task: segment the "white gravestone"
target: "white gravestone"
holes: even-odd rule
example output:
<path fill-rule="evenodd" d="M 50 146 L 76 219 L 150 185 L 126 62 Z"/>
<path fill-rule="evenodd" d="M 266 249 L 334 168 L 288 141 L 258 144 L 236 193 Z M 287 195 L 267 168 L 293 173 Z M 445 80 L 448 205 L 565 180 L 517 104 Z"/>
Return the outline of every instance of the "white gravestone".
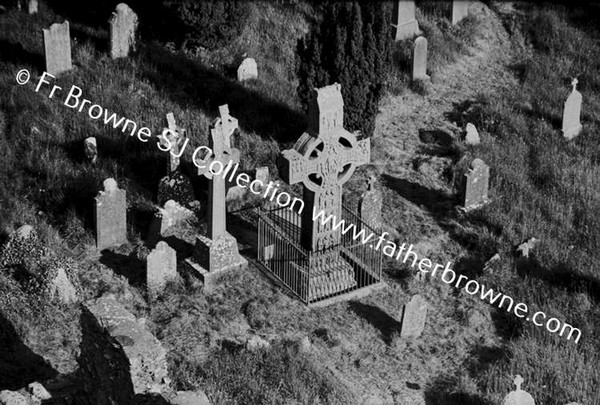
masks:
<path fill-rule="evenodd" d="M 562 130 L 563 135 L 566 139 L 570 140 L 579 135 L 582 128 L 580 120 L 582 101 L 582 95 L 576 88 L 578 81 L 579 80 L 575 79 L 572 82 L 572 92 L 566 101 L 564 106 Z"/>
<path fill-rule="evenodd" d="M 415 16 L 416 9 L 414 0 L 400 0 L 395 3 L 398 11 L 396 15 L 396 22 L 395 26 L 396 30 L 395 40 L 398 41 L 410 38 L 419 33 L 419 26 Z"/>

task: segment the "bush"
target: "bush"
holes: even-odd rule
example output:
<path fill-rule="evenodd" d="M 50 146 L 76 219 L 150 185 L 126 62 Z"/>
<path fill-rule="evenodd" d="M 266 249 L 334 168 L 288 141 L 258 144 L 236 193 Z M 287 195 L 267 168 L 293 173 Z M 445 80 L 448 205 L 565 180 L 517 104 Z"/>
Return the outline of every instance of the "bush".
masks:
<path fill-rule="evenodd" d="M 183 25 L 185 40 L 187 44 L 197 45 L 210 49 L 216 48 L 222 46 L 236 37 L 240 35 L 249 14 L 249 7 L 247 3 L 239 0 L 188 0 L 177 4 L 176 3 L 174 11 Z"/>

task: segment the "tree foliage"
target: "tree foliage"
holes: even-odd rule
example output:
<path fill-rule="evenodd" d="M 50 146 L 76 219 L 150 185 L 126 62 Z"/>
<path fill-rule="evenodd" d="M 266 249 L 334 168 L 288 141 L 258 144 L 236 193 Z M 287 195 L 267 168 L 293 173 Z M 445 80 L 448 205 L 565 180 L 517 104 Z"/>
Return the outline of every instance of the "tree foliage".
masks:
<path fill-rule="evenodd" d="M 324 5 L 324 14 L 322 22 L 298 43 L 297 73 L 299 81 L 298 94 L 303 106 L 307 108 L 311 90 L 337 82 L 341 84 L 345 107 L 344 116 L 344 126 L 351 131 L 360 130 L 365 136 L 372 136 L 375 124 L 375 117 L 378 110 L 378 104 L 384 92 L 389 69 L 392 43 L 391 20 L 391 3 L 387 2 L 329 2 Z"/>

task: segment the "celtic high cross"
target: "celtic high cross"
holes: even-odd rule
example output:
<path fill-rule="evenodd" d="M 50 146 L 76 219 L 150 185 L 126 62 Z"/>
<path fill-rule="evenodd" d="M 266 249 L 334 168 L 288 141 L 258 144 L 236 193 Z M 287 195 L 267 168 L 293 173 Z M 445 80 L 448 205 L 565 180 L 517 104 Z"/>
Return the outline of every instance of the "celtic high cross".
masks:
<path fill-rule="evenodd" d="M 320 220 L 313 220 L 313 211 L 316 215 L 322 210 L 327 216 L 334 215 L 337 220 L 341 220 L 342 210 L 342 187 L 350 178 L 358 166 L 368 163 L 370 159 L 370 144 L 369 139 L 358 141 L 356 136 L 343 128 L 343 102 L 340 83 L 313 90 L 309 110 L 309 122 L 308 131 L 299 138 L 292 149 L 282 152 L 282 176 L 289 184 L 302 183 L 304 187 L 304 200 L 306 207 L 302 213 L 302 246 L 310 251 L 320 251 L 339 245 L 341 238 L 340 229 L 333 231 L 333 220 L 323 226 Z"/>

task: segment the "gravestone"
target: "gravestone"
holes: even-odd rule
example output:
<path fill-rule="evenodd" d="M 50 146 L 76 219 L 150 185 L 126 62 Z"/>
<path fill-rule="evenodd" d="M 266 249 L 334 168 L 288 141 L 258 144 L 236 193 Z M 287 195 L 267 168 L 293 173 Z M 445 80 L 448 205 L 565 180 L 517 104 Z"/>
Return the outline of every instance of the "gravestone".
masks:
<path fill-rule="evenodd" d="M 63 303 L 68 304 L 73 303 L 78 301 L 78 295 L 77 290 L 74 285 L 70 281 L 64 268 L 60 266 L 56 271 L 53 278 L 49 280 L 49 294 L 50 298 L 55 298 L 59 300 Z"/>
<path fill-rule="evenodd" d="M 146 239 L 147 246 L 153 246 L 166 234 L 168 229 L 181 224 L 195 217 L 194 212 L 180 205 L 176 201 L 170 200 L 165 203 L 163 208 L 158 208 L 151 221 Z"/>
<path fill-rule="evenodd" d="M 409 302 L 403 306 L 400 336 L 403 338 L 420 337 L 424 329 L 427 315 L 427 302 L 418 294 L 413 296 Z"/>
<path fill-rule="evenodd" d="M 333 229 L 331 221 L 324 225 L 320 220 L 313 221 L 313 211 L 317 213 L 323 211 L 326 216 L 332 215 L 342 219 L 342 187 L 350 178 L 358 166 L 368 163 L 370 159 L 370 139 L 358 141 L 355 134 L 346 131 L 343 127 L 343 102 L 340 83 L 313 90 L 309 106 L 309 123 L 307 131 L 298 139 L 293 148 L 282 152 L 280 162 L 281 177 L 289 184 L 303 183 L 303 200 L 306 206 L 301 215 L 301 247 L 314 254 L 311 260 L 309 287 L 309 301 L 352 288 L 356 285 L 353 269 L 338 252 L 341 241 L 340 229 Z"/>
<path fill-rule="evenodd" d="M 53 75 L 57 75 L 61 73 L 72 69 L 71 48 L 69 22 L 67 21 L 61 24 L 56 23 L 51 25 L 49 29 L 43 29 L 44 43 L 44 51 L 46 63 L 46 72 Z"/>
<path fill-rule="evenodd" d="M 138 17 L 128 5 L 123 3 L 118 4 L 109 21 L 110 27 L 110 55 L 112 59 L 128 56 L 130 51 L 135 50 L 136 40 L 136 33 L 138 22 Z"/>
<path fill-rule="evenodd" d="M 505 397 L 503 401 L 503 405 L 535 405 L 535 402 L 532 396 L 528 393 L 522 390 L 521 386 L 524 381 L 525 380 L 518 374 L 514 380 L 515 387 L 516 385 L 516 390 L 511 392 Z"/>
<path fill-rule="evenodd" d="M 164 134 L 170 144 L 170 149 L 167 153 L 167 174 L 175 171 L 179 168 L 181 155 L 185 149 L 185 147 L 189 141 L 186 136 L 186 129 L 177 126 L 173 113 L 168 113 L 166 117 L 168 126 L 167 125 L 168 131 Z M 161 137 L 160 142 L 165 148 L 169 146 Z"/>
<path fill-rule="evenodd" d="M 119 189 L 115 180 L 111 178 L 104 180 L 104 188 L 95 199 L 96 203 L 95 208 L 96 232 L 97 248 L 101 250 L 114 246 L 118 246 L 127 243 L 127 221 L 126 213 L 127 207 L 125 190 Z"/>
<path fill-rule="evenodd" d="M 520 253 L 522 258 L 526 258 L 528 259 L 530 254 L 535 248 L 539 241 L 537 238 L 533 237 L 521 244 L 517 247 L 517 252 L 519 252 Z"/>
<path fill-rule="evenodd" d="M 458 24 L 461 20 L 469 15 L 469 5 L 470 1 L 466 1 L 452 0 L 452 25 Z"/>
<path fill-rule="evenodd" d="M 29 0 L 28 3 L 28 13 L 30 14 L 34 14 L 38 12 L 38 0 Z"/>
<path fill-rule="evenodd" d="M 479 145 L 480 143 L 480 139 L 479 134 L 475 126 L 471 123 L 467 123 L 466 130 L 465 142 L 470 145 Z"/>
<path fill-rule="evenodd" d="M 268 184 L 270 178 L 269 173 L 269 169 L 267 166 L 263 166 L 258 168 L 255 170 L 255 180 L 259 180 L 260 181 L 264 184 Z"/>
<path fill-rule="evenodd" d="M 156 247 L 147 257 L 147 285 L 149 296 L 154 297 L 161 293 L 164 289 L 167 283 L 176 279 L 178 275 L 177 270 L 177 263 L 176 252 L 165 241 L 159 241 Z"/>
<path fill-rule="evenodd" d="M 236 239 L 226 231 L 226 180 L 220 175 L 212 173 L 209 169 L 213 162 L 219 162 L 224 168 L 229 164 L 234 164 L 239 162 L 240 151 L 231 146 L 230 138 L 238 128 L 238 121 L 229 114 L 228 105 L 219 106 L 220 117 L 211 123 L 210 130 L 209 146 L 212 151 L 212 155 L 205 158 L 206 166 L 198 170 L 198 175 L 203 175 L 210 180 L 209 185 L 207 214 L 208 236 L 198 235 L 192 259 L 188 259 L 186 263 L 193 273 L 203 280 L 206 287 L 210 287 L 211 279 L 224 271 L 240 268 L 247 265 L 247 261 L 239 253 Z"/>
<path fill-rule="evenodd" d="M 255 59 L 251 58 L 245 58 L 237 69 L 237 77 L 240 82 L 252 79 L 257 79 L 258 77 L 257 63 L 256 63 Z"/>
<path fill-rule="evenodd" d="M 464 176 L 463 181 L 462 198 L 463 200 L 461 209 L 466 211 L 478 208 L 490 202 L 488 197 L 489 179 L 489 167 L 480 159 L 474 159 L 471 164 L 470 169 Z"/>
<path fill-rule="evenodd" d="M 431 78 L 426 74 L 427 64 L 427 52 L 428 42 L 425 37 L 419 37 L 414 41 L 413 52 L 412 77 L 412 81 L 419 80 L 427 81 Z"/>
<path fill-rule="evenodd" d="M 562 129 L 563 135 L 566 139 L 570 140 L 579 135 L 582 128 L 580 120 L 582 101 L 582 95 L 576 88 L 578 81 L 579 80 L 575 79 L 572 82 L 572 91 L 564 105 L 563 120 Z"/>
<path fill-rule="evenodd" d="M 376 230 L 381 229 L 382 225 L 381 217 L 382 203 L 382 199 L 383 199 L 381 190 L 376 188 L 376 182 L 377 180 L 375 176 L 370 176 L 367 182 L 367 190 L 363 193 L 359 202 L 359 211 L 360 219 L 372 227 Z"/>
<path fill-rule="evenodd" d="M 411 0 L 398 0 L 395 4 L 395 8 L 397 9 L 395 26 L 396 30 L 395 40 L 398 41 L 410 38 L 419 33 L 419 26 L 415 16 L 416 9 L 415 2 Z"/>
<path fill-rule="evenodd" d="M 98 155 L 96 138 L 94 137 L 89 137 L 84 140 L 84 152 L 86 157 L 91 163 L 95 165 Z"/>
<path fill-rule="evenodd" d="M 94 404 L 132 404 L 138 402 L 133 399 L 137 395 L 161 394 L 170 393 L 167 358 L 167 352 L 141 321 L 114 299 L 107 297 L 85 302 L 82 306 L 80 323 L 81 329 L 80 355 L 77 360 L 80 366 L 82 386 L 89 398 L 94 398 Z"/>

